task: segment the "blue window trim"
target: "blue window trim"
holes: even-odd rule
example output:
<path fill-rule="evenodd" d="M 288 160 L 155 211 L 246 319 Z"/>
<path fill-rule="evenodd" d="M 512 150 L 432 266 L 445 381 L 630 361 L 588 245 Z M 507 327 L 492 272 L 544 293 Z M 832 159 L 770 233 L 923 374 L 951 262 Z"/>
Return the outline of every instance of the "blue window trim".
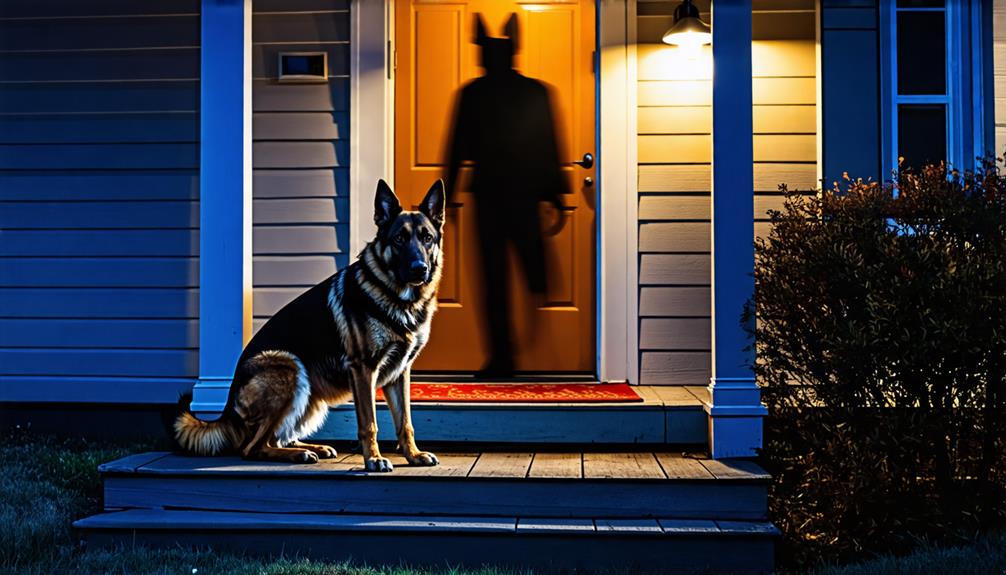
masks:
<path fill-rule="evenodd" d="M 986 137 L 987 132 L 984 99 L 985 91 L 985 50 L 982 2 L 963 2 L 947 1 L 945 8 L 898 8 L 896 0 L 881 0 L 879 4 L 880 40 L 881 66 L 880 70 L 881 84 L 882 179 L 889 179 L 898 165 L 898 105 L 903 104 L 945 104 L 947 113 L 946 146 L 948 160 L 952 166 L 961 169 L 972 169 L 975 165 L 975 158 L 988 152 Z M 899 95 L 897 91 L 897 14 L 901 11 L 929 11 L 946 12 L 946 95 Z"/>

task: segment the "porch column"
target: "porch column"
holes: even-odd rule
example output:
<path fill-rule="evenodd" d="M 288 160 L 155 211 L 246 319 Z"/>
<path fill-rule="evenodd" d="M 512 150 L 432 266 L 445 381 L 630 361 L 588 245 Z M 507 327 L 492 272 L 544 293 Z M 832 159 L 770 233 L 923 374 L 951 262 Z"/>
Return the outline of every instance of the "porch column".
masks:
<path fill-rule="evenodd" d="M 251 0 L 201 0 L 200 144 L 200 209 L 199 378 L 193 389 L 192 411 L 208 419 L 218 416 L 226 401 L 234 369 L 251 327 Z"/>
<path fill-rule="evenodd" d="M 754 456 L 762 441 L 762 418 L 767 411 L 761 403 L 753 372 L 754 352 L 745 349 L 750 345 L 741 323 L 742 307 L 754 291 L 753 210 L 752 60 L 752 0 L 714 0 L 712 8 L 713 92 L 712 159 L 712 266 L 712 376 L 709 388 L 711 399 L 706 407 L 709 417 L 710 448 L 713 458 Z"/>

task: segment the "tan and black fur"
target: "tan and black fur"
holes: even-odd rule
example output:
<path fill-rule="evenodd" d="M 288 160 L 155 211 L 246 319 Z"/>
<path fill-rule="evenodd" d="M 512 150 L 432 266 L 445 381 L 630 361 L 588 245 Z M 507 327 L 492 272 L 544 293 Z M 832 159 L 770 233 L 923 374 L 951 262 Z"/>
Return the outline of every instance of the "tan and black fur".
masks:
<path fill-rule="evenodd" d="M 303 443 L 299 440 L 319 429 L 331 405 L 353 398 L 357 416 L 358 435 L 368 471 L 392 471 L 392 463 L 381 456 L 376 439 L 375 392 L 382 388 L 394 421 L 399 444 L 407 460 L 413 465 L 437 465 L 437 456 L 417 449 L 410 415 L 410 367 L 427 342 L 441 273 L 444 212 L 444 186 L 439 179 L 429 190 L 417 211 L 404 211 L 397 197 L 383 180 L 378 185 L 375 203 L 376 238 L 363 249 L 358 260 L 298 297 L 274 315 L 248 343 L 238 363 L 223 417 L 214 422 L 203 422 L 189 413 L 187 404 L 174 424 L 176 440 L 187 451 L 208 455 L 237 450 L 244 458 L 309 463 L 337 455 L 330 446 Z"/>

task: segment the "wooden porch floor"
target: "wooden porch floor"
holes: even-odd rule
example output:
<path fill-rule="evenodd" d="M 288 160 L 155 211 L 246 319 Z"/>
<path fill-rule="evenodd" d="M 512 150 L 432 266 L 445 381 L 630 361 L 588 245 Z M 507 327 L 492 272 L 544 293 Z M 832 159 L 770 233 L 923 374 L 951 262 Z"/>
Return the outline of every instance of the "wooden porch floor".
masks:
<path fill-rule="evenodd" d="M 296 553 L 329 558 L 362 560 L 378 564 L 465 565 L 476 567 L 485 563 L 549 569 L 639 566 L 664 571 L 762 572 L 771 568 L 773 541 L 778 532 L 767 519 L 768 473 L 748 460 L 713 460 L 666 449 L 618 451 L 611 448 L 595 450 L 438 451 L 441 466 L 412 467 L 398 454 L 385 454 L 396 467 L 391 473 L 365 472 L 361 455 L 347 454 L 311 465 L 244 461 L 236 457 L 193 457 L 161 452 L 137 454 L 99 466 L 104 485 L 104 512 L 75 523 L 89 544 L 97 546 L 129 544 L 214 546 L 244 553 Z"/>
<path fill-rule="evenodd" d="M 720 461 L 663 451 L 623 452 L 534 452 L 524 451 L 506 452 L 489 451 L 478 453 L 438 453 L 441 465 L 429 467 L 412 466 L 400 454 L 385 454 L 395 467 L 392 473 L 367 472 L 360 454 L 341 454 L 335 458 L 308 465 L 266 462 L 249 462 L 236 457 L 193 457 L 160 452 L 147 453 L 104 465 L 99 469 L 103 472 L 128 472 L 144 474 L 225 475 L 318 475 L 334 477 L 353 475 L 386 477 L 551 479 L 678 480 L 767 480 L 770 476 L 755 463 L 743 460 Z"/>

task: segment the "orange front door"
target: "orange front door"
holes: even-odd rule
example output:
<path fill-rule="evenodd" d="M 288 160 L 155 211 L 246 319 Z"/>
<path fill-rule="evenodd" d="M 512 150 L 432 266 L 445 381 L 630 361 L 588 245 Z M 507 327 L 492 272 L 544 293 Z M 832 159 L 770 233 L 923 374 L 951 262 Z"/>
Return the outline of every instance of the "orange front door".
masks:
<path fill-rule="evenodd" d="M 597 167 L 587 168 L 570 163 L 587 153 L 596 154 L 594 72 L 595 17 L 594 0 L 522 3 L 505 0 L 399 0 L 396 5 L 395 188 L 404 205 L 416 206 L 434 178 L 444 177 L 454 106 L 460 87 L 482 74 L 478 48 L 474 43 L 474 14 L 481 13 L 490 36 L 502 37 L 504 24 L 513 12 L 518 15 L 520 39 L 514 65 L 522 74 L 545 82 L 550 88 L 562 169 L 572 191 L 562 197 L 566 221 L 557 234 L 546 237 L 549 286 L 544 299 L 530 297 L 514 257 L 510 264 L 510 320 L 516 369 L 527 372 L 569 372 L 592 373 L 595 369 L 595 188 L 591 184 Z M 444 242 L 445 266 L 430 341 L 414 369 L 441 372 L 478 370 L 488 358 L 489 346 L 483 313 L 482 271 L 472 195 L 466 186 L 470 175 L 465 168 L 448 211 Z"/>

